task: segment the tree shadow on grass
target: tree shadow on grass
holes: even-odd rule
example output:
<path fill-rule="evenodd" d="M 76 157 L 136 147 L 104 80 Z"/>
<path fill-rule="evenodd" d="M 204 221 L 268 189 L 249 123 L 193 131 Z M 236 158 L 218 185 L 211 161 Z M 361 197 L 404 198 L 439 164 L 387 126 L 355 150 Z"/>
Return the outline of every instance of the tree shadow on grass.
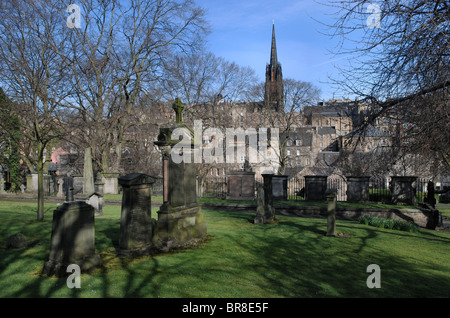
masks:
<path fill-rule="evenodd" d="M 408 237 L 409 233 L 381 231 L 376 228 L 361 227 L 357 229 L 342 222 L 338 223 L 338 231 L 351 232 L 358 231 L 356 235 L 345 238 L 333 238 L 325 236 L 326 220 L 319 221 L 309 219 L 304 222 L 299 222 L 283 218 L 278 224 L 266 225 L 259 225 L 247 233 L 250 239 L 227 237 L 237 246 L 251 254 L 258 264 L 244 264 L 250 268 L 258 268 L 259 274 L 263 276 L 275 295 L 285 297 L 419 297 L 423 296 L 436 297 L 449 297 L 450 278 L 439 273 L 449 267 L 436 268 L 433 264 L 416 264 L 406 257 L 394 254 L 377 245 L 371 243 L 375 240 L 381 240 L 385 237 L 391 235 Z M 379 264 L 382 270 L 382 288 L 378 290 L 367 288 L 366 281 L 369 275 L 366 271 L 369 264 Z M 291 229 L 290 234 L 285 236 L 276 235 L 276 231 L 281 231 L 286 227 Z M 443 238 L 442 243 L 448 240 Z M 254 241 L 261 242 L 255 245 Z"/>
<path fill-rule="evenodd" d="M 225 227 L 213 231 L 211 242 L 203 248 L 172 258 L 165 255 L 132 259 L 115 255 L 120 230 L 116 219 L 99 219 L 96 225 L 96 246 L 103 259 L 103 266 L 95 271 L 92 276 L 82 276 L 82 288 L 69 290 L 65 278 L 49 278 L 33 275 L 48 258 L 51 230 L 51 221 L 36 227 L 35 233 L 42 243 L 32 249 L 0 250 L 0 277 L 6 281 L 2 273 L 13 274 L 15 270 L 29 276 L 22 280 L 18 277 L 13 277 L 13 281 L 21 287 L 2 292 L 5 297 L 157 297 L 164 291 L 167 296 L 167 285 L 175 283 L 178 288 L 178 279 L 187 280 L 186 286 L 194 286 L 205 290 L 183 289 L 174 290 L 175 297 L 196 297 L 205 295 L 212 297 L 299 297 L 449 297 L 450 278 L 442 274 L 449 266 L 413 262 L 405 256 L 395 255 L 385 249 L 379 244 L 371 244 L 394 235 L 407 238 L 410 234 L 397 231 L 392 233 L 367 226 L 356 227 L 349 223 L 338 222 L 337 230 L 354 235 L 346 238 L 326 237 L 326 219 L 282 217 L 277 224 L 257 225 L 251 223 L 254 213 L 213 212 L 210 220 L 219 223 L 223 222 Z M 366 270 L 369 264 L 378 264 L 381 268 L 381 289 L 369 289 L 365 283 L 369 274 Z M 430 232 L 426 232 L 419 238 L 448 244 L 448 239 L 440 237 Z M 88 289 L 95 289 L 99 294 L 90 294 Z M 0 226 L 0 235 L 6 227 Z M 14 224 L 21 219 L 14 219 Z"/>

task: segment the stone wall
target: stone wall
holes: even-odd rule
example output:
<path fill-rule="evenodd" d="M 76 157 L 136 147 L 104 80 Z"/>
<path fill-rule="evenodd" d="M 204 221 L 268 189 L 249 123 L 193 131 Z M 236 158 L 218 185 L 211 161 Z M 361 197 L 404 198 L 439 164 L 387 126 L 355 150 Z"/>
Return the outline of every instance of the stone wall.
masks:
<path fill-rule="evenodd" d="M 431 229 L 435 229 L 437 225 L 437 217 L 438 211 L 424 207 L 415 209 L 381 208 L 364 208 L 336 207 L 336 218 L 342 220 L 356 221 L 361 216 L 367 216 L 391 219 L 396 219 L 408 222 L 412 222 L 418 226 Z M 288 216 L 309 217 L 327 217 L 327 206 L 274 206 L 276 214 Z M 256 205 L 252 204 L 241 204 L 233 203 L 231 204 L 203 203 L 203 208 L 206 209 L 210 208 L 221 209 L 231 211 L 252 212 L 256 211 Z"/>

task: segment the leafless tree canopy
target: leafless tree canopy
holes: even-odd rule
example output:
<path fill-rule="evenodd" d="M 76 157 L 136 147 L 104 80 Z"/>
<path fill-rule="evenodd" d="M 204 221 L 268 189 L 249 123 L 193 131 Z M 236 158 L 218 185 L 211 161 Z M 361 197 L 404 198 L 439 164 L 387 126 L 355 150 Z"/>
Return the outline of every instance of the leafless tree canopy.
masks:
<path fill-rule="evenodd" d="M 337 54 L 350 54 L 352 61 L 347 68 L 341 70 L 342 78 L 335 81 L 339 88 L 347 93 L 363 97 L 371 104 L 365 120 L 359 128 L 362 130 L 375 123 L 377 119 L 384 118 L 392 121 L 397 140 L 397 155 L 402 156 L 409 154 L 421 154 L 436 159 L 435 165 L 450 166 L 449 105 L 450 70 L 450 3 L 445 0 L 388 0 L 375 3 L 377 7 L 370 1 L 346 1 L 331 1 L 327 4 L 336 9 L 336 19 L 334 25 L 330 25 L 331 35 L 341 39 Z"/>

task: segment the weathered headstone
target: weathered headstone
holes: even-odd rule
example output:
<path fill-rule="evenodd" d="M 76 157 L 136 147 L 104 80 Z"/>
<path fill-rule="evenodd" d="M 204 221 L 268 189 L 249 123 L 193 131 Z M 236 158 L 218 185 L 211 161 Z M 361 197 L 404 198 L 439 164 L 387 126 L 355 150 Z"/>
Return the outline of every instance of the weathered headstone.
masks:
<path fill-rule="evenodd" d="M 103 214 L 104 197 L 103 192 L 103 187 L 104 183 L 103 182 L 100 174 L 98 174 L 96 182 L 95 180 L 94 186 L 95 192 L 94 192 L 90 195 L 86 201 L 89 204 L 94 207 L 95 211 L 95 216 L 102 216 Z"/>
<path fill-rule="evenodd" d="M 30 184 L 27 183 L 28 188 L 29 186 L 29 191 L 35 193 L 33 192 L 37 192 L 38 188 L 38 174 L 36 173 L 32 173 L 31 176 L 31 180 Z"/>
<path fill-rule="evenodd" d="M 257 213 L 253 223 L 258 224 L 264 224 L 275 220 L 275 210 L 273 206 L 273 198 L 272 179 L 275 174 L 269 173 L 263 173 L 263 184 L 258 184 L 257 205 Z"/>
<path fill-rule="evenodd" d="M 158 140 L 154 143 L 162 150 L 163 176 L 163 203 L 158 213 L 157 227 L 154 239 L 154 243 L 160 248 L 167 249 L 192 246 L 206 239 L 207 232 L 200 206 L 197 201 L 196 184 L 196 180 L 197 170 L 192 160 L 181 160 L 181 162 L 173 161 L 172 150 L 181 143 L 183 150 L 183 158 L 192 157 L 194 145 L 194 135 L 192 130 L 182 123 L 182 110 L 185 108 L 180 99 L 176 99 L 173 108 L 176 113 L 176 126 L 168 128 L 161 128 Z M 181 141 L 172 139 L 172 134 L 175 130 L 183 132 L 186 138 Z"/>
<path fill-rule="evenodd" d="M 434 183 L 431 181 L 429 181 L 427 185 L 427 198 L 426 202 L 432 206 L 434 209 L 436 204 L 435 194 L 435 190 Z"/>
<path fill-rule="evenodd" d="M 103 196 L 102 196 L 96 192 L 95 192 L 88 196 L 87 200 L 86 198 L 86 203 L 90 205 L 94 208 L 95 212 L 95 216 L 102 216 L 103 214 L 103 209 L 102 211 L 103 205 Z"/>
<path fill-rule="evenodd" d="M 325 193 L 327 188 L 327 176 L 305 176 L 305 190 L 306 200 L 309 201 L 325 201 L 326 199 Z"/>
<path fill-rule="evenodd" d="M 370 177 L 364 176 L 347 176 L 347 202 L 365 202 L 369 201 L 369 187 Z"/>
<path fill-rule="evenodd" d="M 255 173 L 250 171 L 233 171 L 228 173 L 227 178 L 227 199 L 232 200 L 255 200 Z"/>
<path fill-rule="evenodd" d="M 0 176 L 0 194 L 2 194 L 6 193 L 5 188 L 5 179 Z"/>
<path fill-rule="evenodd" d="M 51 193 L 51 189 L 50 185 L 51 181 L 51 177 L 49 175 L 45 174 L 43 176 L 43 182 L 44 194 L 46 195 L 50 195 Z"/>
<path fill-rule="evenodd" d="M 273 200 L 287 200 L 287 192 L 288 176 L 286 175 L 274 175 L 272 178 Z"/>
<path fill-rule="evenodd" d="M 92 157 L 91 148 L 86 148 L 85 150 L 84 157 L 83 182 L 83 194 L 88 195 L 94 192 L 94 175 L 93 170 Z"/>
<path fill-rule="evenodd" d="M 73 202 L 74 200 L 74 178 L 69 176 L 65 176 L 67 177 L 64 177 L 64 184 L 63 188 L 65 189 L 65 196 L 66 194 L 65 202 Z"/>
<path fill-rule="evenodd" d="M 59 177 L 57 181 L 58 185 L 58 188 L 57 197 L 64 197 L 64 179 L 65 178 L 61 177 L 60 178 Z"/>
<path fill-rule="evenodd" d="M 120 231 L 118 254 L 146 254 L 152 246 L 152 240 L 155 226 L 155 222 L 151 217 L 151 188 L 156 179 L 147 175 L 138 173 L 134 173 L 119 178 L 118 182 L 123 187 L 123 192 Z"/>
<path fill-rule="evenodd" d="M 413 184 L 417 179 L 417 177 L 403 176 L 393 176 L 391 182 L 391 197 L 392 203 L 397 204 L 416 205 L 416 201 L 415 190 Z"/>
<path fill-rule="evenodd" d="M 28 241 L 26 236 L 21 233 L 15 233 L 17 234 L 10 235 L 8 238 L 7 244 L 7 248 L 11 248 L 11 249 L 27 247 L 28 245 Z"/>
<path fill-rule="evenodd" d="M 327 202 L 328 200 L 327 215 L 327 236 L 336 236 L 336 203 L 337 195 L 336 190 L 328 190 L 326 194 Z"/>
<path fill-rule="evenodd" d="M 104 183 L 104 194 L 119 194 L 119 185 L 118 183 L 119 173 L 114 173 L 108 172 L 110 173 L 102 173 L 102 180 Z"/>
<path fill-rule="evenodd" d="M 100 264 L 100 256 L 95 254 L 95 225 L 94 208 L 83 201 L 77 201 L 75 202 L 67 202 L 60 206 L 53 212 L 53 216 L 51 240 L 49 259 L 44 265 L 43 273 L 47 275 L 63 276 L 67 275 L 66 270 L 68 265 L 73 264 L 77 264 L 80 268 L 82 272 L 88 272 Z"/>

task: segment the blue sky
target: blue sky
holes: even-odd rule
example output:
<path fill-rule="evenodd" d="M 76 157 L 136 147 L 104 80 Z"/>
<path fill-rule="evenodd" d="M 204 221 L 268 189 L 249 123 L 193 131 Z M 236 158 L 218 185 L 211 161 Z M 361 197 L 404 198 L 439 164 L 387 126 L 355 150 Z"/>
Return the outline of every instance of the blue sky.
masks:
<path fill-rule="evenodd" d="M 197 0 L 195 1 L 207 11 L 206 17 L 211 27 L 211 33 L 208 38 L 208 49 L 216 55 L 243 66 L 249 66 L 253 68 L 261 82 L 265 77 L 265 65 L 269 62 L 272 30 L 272 23 L 275 22 L 278 57 L 283 69 L 283 77 L 312 82 L 322 90 L 322 98 L 347 98 L 328 83 L 330 76 L 337 76 L 338 72 L 334 65 L 345 61 L 341 56 L 337 57 L 329 52 L 336 48 L 337 40 L 320 33 L 325 33 L 330 30 L 317 21 L 332 23 L 331 8 L 312 0 Z"/>

